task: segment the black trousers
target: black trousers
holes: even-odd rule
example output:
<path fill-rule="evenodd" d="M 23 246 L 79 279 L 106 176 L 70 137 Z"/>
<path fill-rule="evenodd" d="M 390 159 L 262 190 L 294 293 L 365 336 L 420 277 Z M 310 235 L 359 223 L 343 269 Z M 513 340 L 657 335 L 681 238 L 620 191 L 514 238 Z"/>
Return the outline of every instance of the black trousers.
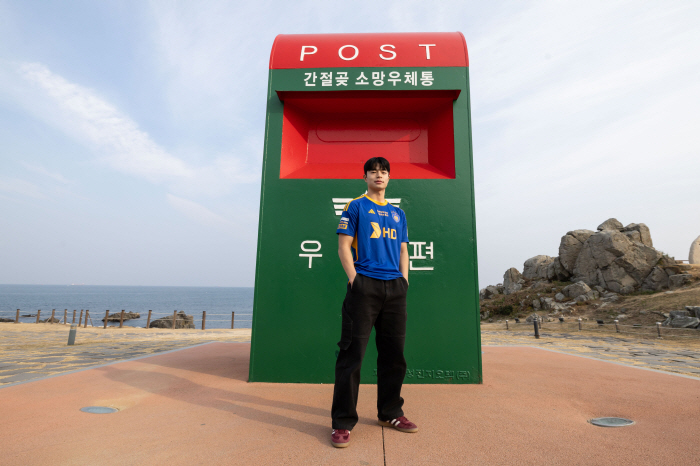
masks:
<path fill-rule="evenodd" d="M 406 371 L 406 362 L 404 356 L 404 348 L 406 328 L 406 298 L 408 283 L 404 278 L 389 280 L 380 280 L 357 274 L 352 286 L 348 283 L 347 292 L 342 308 L 342 326 L 341 339 L 338 344 L 340 348 L 335 369 L 335 383 L 331 415 L 333 428 L 351 430 L 358 421 L 357 407 L 361 367 L 372 326 L 376 330 L 378 393 L 377 399 L 378 419 L 386 421 L 403 416 L 402 408 L 404 401 L 400 394 Z"/>

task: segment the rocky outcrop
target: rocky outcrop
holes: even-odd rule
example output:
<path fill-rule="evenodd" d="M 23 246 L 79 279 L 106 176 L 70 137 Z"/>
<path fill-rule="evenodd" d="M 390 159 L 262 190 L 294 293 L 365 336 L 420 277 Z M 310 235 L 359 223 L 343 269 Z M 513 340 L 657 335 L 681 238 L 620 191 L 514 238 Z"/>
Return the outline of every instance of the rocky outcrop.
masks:
<path fill-rule="evenodd" d="M 140 313 L 130 312 L 125 312 L 124 315 L 124 321 L 141 318 L 140 317 Z M 111 314 L 107 317 L 107 321 L 110 322 L 119 322 L 121 318 L 121 312 Z M 105 318 L 100 319 L 104 322 Z"/>
<path fill-rule="evenodd" d="M 498 287 L 491 285 L 487 286 L 487 287 L 480 290 L 480 299 L 489 299 L 495 296 L 500 294 Z"/>
<path fill-rule="evenodd" d="M 700 318 L 700 306 L 685 306 L 685 308 L 690 314 L 691 315 L 696 315 L 694 316 Z"/>
<path fill-rule="evenodd" d="M 184 311 L 177 311 L 176 322 L 175 329 L 191 328 L 195 328 L 193 316 L 189 315 L 186 315 Z M 172 315 L 164 317 L 155 320 L 150 323 L 150 328 L 164 328 L 169 329 L 173 328 L 172 326 L 173 316 Z"/>
<path fill-rule="evenodd" d="M 689 264 L 700 264 L 700 237 L 699 235 L 691 245 L 689 253 Z"/>
<path fill-rule="evenodd" d="M 582 281 L 590 286 L 599 285 L 606 289 L 619 293 L 626 294 L 638 289 L 661 258 L 662 253 L 653 248 L 631 240 L 625 234 L 609 229 L 600 231 L 594 234 L 585 242 L 577 259 L 573 274 L 575 281 Z"/>
<path fill-rule="evenodd" d="M 671 320 L 669 326 L 675 328 L 697 328 L 700 324 L 700 319 L 695 317 L 685 316 L 683 317 L 676 317 Z"/>
<path fill-rule="evenodd" d="M 42 320 L 38 321 L 41 323 L 60 323 L 61 321 L 61 319 L 54 317 L 49 317 L 49 318 Z"/>
<path fill-rule="evenodd" d="M 524 281 L 519 271 L 515 268 L 510 268 L 505 272 L 503 284 L 504 288 L 504 294 L 508 295 L 522 289 L 522 285 Z"/>
<path fill-rule="evenodd" d="M 13 319 L 0 317 L 0 323 L 14 323 L 15 320 Z"/>
<path fill-rule="evenodd" d="M 533 279 L 547 279 L 547 271 L 549 264 L 553 262 L 554 258 L 544 255 L 538 255 L 525 261 L 522 277 L 532 280 Z"/>
<path fill-rule="evenodd" d="M 658 267 L 654 267 L 642 284 L 641 289 L 651 291 L 659 291 L 669 286 L 669 277 L 666 271 L 662 268 L 657 266 Z"/>

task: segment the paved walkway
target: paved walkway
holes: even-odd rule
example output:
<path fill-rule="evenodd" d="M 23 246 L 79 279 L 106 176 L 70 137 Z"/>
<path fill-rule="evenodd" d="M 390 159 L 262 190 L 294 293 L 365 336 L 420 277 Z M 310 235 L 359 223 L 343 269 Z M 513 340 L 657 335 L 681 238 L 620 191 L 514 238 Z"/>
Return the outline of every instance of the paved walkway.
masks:
<path fill-rule="evenodd" d="M 250 329 L 220 330 L 177 330 L 126 328 L 79 328 L 74 346 L 67 346 L 69 326 L 54 324 L 15 324 L 1 323 L 0 328 L 0 386 L 26 381 L 122 360 L 126 360 L 204 343 L 217 341 L 232 342 L 250 342 Z"/>
<path fill-rule="evenodd" d="M 347 449 L 334 449 L 330 444 L 330 406 L 333 388 L 331 384 L 289 384 L 247 383 L 249 343 L 213 343 L 0 389 L 0 426 L 3 432 L 2 465 L 50 464 L 67 465 L 89 464 L 112 465 L 150 464 L 189 465 L 207 464 L 262 465 L 484 465 L 690 465 L 700 459 L 700 444 L 692 439 L 698 427 L 700 380 L 644 370 L 528 347 L 484 347 L 484 385 L 405 385 L 402 392 L 408 417 L 419 425 L 420 431 L 410 435 L 376 425 L 376 385 L 361 386 L 358 407 L 360 418 Z M 588 423 L 591 417 L 616 416 L 635 420 L 635 425 L 619 428 L 600 428 Z M 109 406 L 119 410 L 112 414 L 87 414 L 79 409 L 88 406 Z"/>
<path fill-rule="evenodd" d="M 250 342 L 250 329 L 222 330 L 175 330 L 127 328 L 79 328 L 75 346 L 66 346 L 69 326 L 44 324 L 0 324 L 0 386 L 17 383 L 118 361 L 131 359 L 209 342 Z M 574 333 L 543 332 L 540 339 L 534 339 L 532 331 L 521 330 L 499 331 L 483 329 L 481 343 L 485 346 L 534 346 L 636 366 L 700 377 L 700 338 L 684 341 L 645 339 L 598 334 L 592 332 Z"/>

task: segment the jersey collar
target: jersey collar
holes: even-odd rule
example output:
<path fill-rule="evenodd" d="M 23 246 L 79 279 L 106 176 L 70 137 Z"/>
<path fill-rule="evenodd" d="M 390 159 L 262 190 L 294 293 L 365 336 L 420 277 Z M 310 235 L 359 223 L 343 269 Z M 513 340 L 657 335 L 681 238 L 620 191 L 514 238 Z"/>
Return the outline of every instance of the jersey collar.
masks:
<path fill-rule="evenodd" d="M 379 203 L 370 198 L 365 194 L 364 193 L 363 197 L 376 204 L 380 206 L 386 206 L 388 203 L 389 202 L 385 199 L 384 203 Z"/>

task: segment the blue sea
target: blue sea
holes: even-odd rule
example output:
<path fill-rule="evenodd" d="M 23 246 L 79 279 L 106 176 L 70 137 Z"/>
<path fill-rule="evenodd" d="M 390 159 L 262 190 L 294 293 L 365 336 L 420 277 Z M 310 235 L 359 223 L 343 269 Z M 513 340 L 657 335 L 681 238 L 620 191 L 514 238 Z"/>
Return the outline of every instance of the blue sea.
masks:
<path fill-rule="evenodd" d="M 56 318 L 63 319 L 64 309 L 68 309 L 68 321 L 71 322 L 73 310 L 77 310 L 76 323 L 81 310 L 89 310 L 92 323 L 96 326 L 102 326 L 106 309 L 113 313 L 118 313 L 122 310 L 140 313 L 141 317 L 123 322 L 126 327 L 145 327 L 149 309 L 152 310 L 152 320 L 167 316 L 172 316 L 174 310 L 183 311 L 188 315 L 193 315 L 196 329 L 201 329 L 202 312 L 206 310 L 206 329 L 231 329 L 231 313 L 235 311 L 235 328 L 251 328 L 252 322 L 254 288 L 234 287 L 161 287 L 139 286 L 33 285 L 0 285 L 0 317 L 15 319 L 16 310 L 20 308 L 20 315 L 30 315 L 34 317 L 20 317 L 21 322 L 35 322 L 37 311 L 41 310 L 40 319 L 50 318 L 52 309 L 56 310 Z M 118 326 L 118 322 L 108 324 Z"/>

